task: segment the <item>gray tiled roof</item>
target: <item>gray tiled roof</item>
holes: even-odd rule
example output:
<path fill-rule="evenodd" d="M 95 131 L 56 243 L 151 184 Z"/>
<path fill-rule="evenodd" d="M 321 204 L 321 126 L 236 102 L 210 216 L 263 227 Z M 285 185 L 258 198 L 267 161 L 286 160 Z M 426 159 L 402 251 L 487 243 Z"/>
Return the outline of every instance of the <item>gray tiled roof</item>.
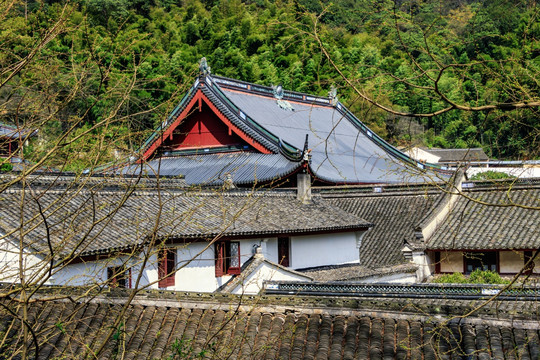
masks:
<path fill-rule="evenodd" d="M 172 176 L 183 175 L 187 184 L 218 185 L 223 183 L 227 174 L 231 174 L 234 183 L 239 185 L 268 182 L 290 174 L 300 167 L 301 163 L 290 161 L 280 154 L 266 154 L 247 152 L 207 154 L 156 158 L 146 163 L 143 168 L 143 173 L 154 174 L 158 172 L 162 176 Z M 141 166 L 133 165 L 119 171 L 124 174 L 139 173 Z"/>
<path fill-rule="evenodd" d="M 340 103 L 331 104 L 330 99 L 286 91 L 284 99 L 292 104 L 294 111 L 287 110 L 279 106 L 272 94 L 271 88 L 215 76 L 208 76 L 198 79 L 181 102 L 169 117 L 143 145 L 141 152 L 148 151 L 154 142 L 160 139 L 159 134 L 174 124 L 180 114 L 188 105 L 197 91 L 201 91 L 224 116 L 249 137 L 253 139 L 275 154 L 284 157 L 275 169 L 269 168 L 264 174 L 266 178 L 275 178 L 281 175 L 284 167 L 289 168 L 293 167 L 293 163 L 284 164 L 284 160 L 301 161 L 306 138 L 309 135 L 308 147 L 311 151 L 310 170 L 320 180 L 332 183 L 423 183 L 431 181 L 433 176 L 448 177 L 446 173 L 432 171 L 434 166 L 418 163 L 386 142 L 370 130 Z M 183 175 L 189 177 L 188 171 L 193 170 L 183 158 L 174 159 L 170 158 L 164 171 L 169 175 Z M 206 183 L 211 180 L 208 176 L 215 176 L 215 171 L 205 177 L 193 176 L 194 181 Z M 217 173 L 227 164 L 219 163 Z M 428 174 L 419 169 L 429 168 Z M 265 158 L 263 162 L 271 158 Z"/>
<path fill-rule="evenodd" d="M 359 281 L 366 277 L 390 275 L 401 273 L 414 273 L 418 269 L 417 265 L 410 263 L 395 265 L 386 267 L 382 266 L 375 269 L 356 264 L 351 264 L 328 266 L 307 269 L 300 271 L 304 274 L 311 277 L 316 281 L 322 282 L 345 281 L 350 282 Z"/>
<path fill-rule="evenodd" d="M 430 359 L 449 358 L 510 359 L 539 358 L 539 327 L 508 321 L 492 321 L 468 318 L 443 323 L 435 317 L 429 317 L 425 314 L 411 313 L 418 304 L 402 304 L 402 311 L 387 312 L 329 309 L 315 311 L 288 306 L 287 311 L 255 305 L 253 310 L 241 308 L 234 302 L 224 305 L 171 301 L 168 306 L 158 302 L 129 305 L 112 337 L 105 342 L 105 336 L 113 327 L 124 305 L 107 299 L 97 302 L 67 302 L 57 301 L 33 302 L 28 307 L 27 322 L 37 336 L 39 352 L 35 357 L 36 345 L 30 340 L 28 349 L 30 358 L 48 359 L 52 358 L 81 359 L 86 354 L 92 354 L 103 345 L 103 352 L 99 354 L 99 359 L 154 359 L 179 358 L 180 354 L 172 352 L 179 349 L 186 358 L 198 358 L 197 354 L 204 350 L 206 359 L 220 360 L 225 359 L 313 359 L 330 360 L 353 359 Z M 2 350 L 4 354 L 20 355 L 23 338 L 20 319 L 2 307 L 0 311 L 0 330 L 4 333 Z M 379 298 L 375 303 L 392 303 Z M 444 304 L 436 305 L 432 299 L 434 307 L 445 308 Z M 22 314 L 22 306 L 15 313 Z"/>
<path fill-rule="evenodd" d="M 25 128 L 18 129 L 17 127 L 0 123 L 0 138 L 2 137 L 6 137 L 12 139 L 17 139 L 21 136 L 24 140 L 27 137 L 35 136 L 38 132 L 35 130 L 23 129 Z"/>
<path fill-rule="evenodd" d="M 309 147 L 312 151 L 312 159 L 311 168 L 317 177 L 323 180 L 338 183 L 388 183 L 427 182 L 416 170 L 410 168 L 379 146 L 367 135 L 361 131 L 341 112 L 330 104 L 312 104 L 290 101 L 294 108 L 294 112 L 281 108 L 271 96 L 263 96 L 229 90 L 223 87 L 224 94 L 239 108 L 263 127 L 284 141 L 299 149 L 303 148 L 306 135 L 309 134 Z"/>
<path fill-rule="evenodd" d="M 440 157 L 439 163 L 456 162 L 469 161 L 488 161 L 489 159 L 485 153 L 482 148 L 472 148 L 468 149 L 426 149 L 426 151 L 432 154 Z"/>
<path fill-rule="evenodd" d="M 431 208 L 439 194 L 436 190 L 425 188 L 419 188 L 393 193 L 365 193 L 345 190 L 339 193 L 321 193 L 325 198 L 333 204 L 374 224 L 364 237 L 360 247 L 360 265 L 368 267 L 377 267 L 402 263 L 406 261 L 401 252 L 405 240 L 414 239 L 414 230 L 417 223 Z"/>
<path fill-rule="evenodd" d="M 460 196 L 448 215 L 427 241 L 426 247 L 430 249 L 461 249 L 476 250 L 499 249 L 537 249 L 540 245 L 540 185 L 513 185 L 510 189 L 505 186 L 463 190 L 463 196 Z M 530 209 L 519 206 L 534 207 Z"/>
<path fill-rule="evenodd" d="M 314 232 L 328 232 L 347 229 L 353 230 L 368 227 L 369 223 L 332 205 L 323 199 L 314 199 L 311 204 L 301 204 L 292 192 L 261 191 L 254 193 L 249 191 L 217 192 L 200 192 L 169 189 L 151 189 L 130 191 L 120 188 L 101 188 L 97 186 L 79 187 L 74 182 L 69 189 L 43 186 L 25 190 L 23 199 L 23 190 L 13 186 L 0 194 L 0 228 L 4 234 L 17 238 L 20 225 L 21 208 L 24 220 L 25 242 L 35 248 L 48 254 L 48 247 L 45 240 L 47 231 L 40 209 L 46 218 L 52 244 L 56 251 L 64 253 L 77 249 L 76 254 L 91 254 L 105 251 L 126 249 L 146 243 L 154 230 L 160 239 L 211 239 L 219 235 L 252 237 L 285 234 L 304 234 Z"/>

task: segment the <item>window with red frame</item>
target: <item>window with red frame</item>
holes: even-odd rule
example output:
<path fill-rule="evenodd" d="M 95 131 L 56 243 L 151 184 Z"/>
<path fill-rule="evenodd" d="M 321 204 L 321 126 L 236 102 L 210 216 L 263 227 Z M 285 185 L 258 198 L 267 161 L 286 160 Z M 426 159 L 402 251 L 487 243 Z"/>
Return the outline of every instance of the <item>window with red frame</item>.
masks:
<path fill-rule="evenodd" d="M 168 248 L 160 250 L 159 255 L 159 259 L 158 274 L 159 280 L 158 287 L 163 288 L 169 287 L 175 285 L 176 254 L 176 248 Z"/>
<path fill-rule="evenodd" d="M 220 277 L 224 275 L 229 275 L 240 274 L 241 267 L 240 266 L 240 243 L 236 241 L 224 241 L 215 243 L 215 276 Z"/>
<path fill-rule="evenodd" d="M 128 269 L 124 266 L 120 266 L 116 267 L 107 267 L 107 274 L 110 287 L 115 288 L 131 288 L 131 269 Z"/>

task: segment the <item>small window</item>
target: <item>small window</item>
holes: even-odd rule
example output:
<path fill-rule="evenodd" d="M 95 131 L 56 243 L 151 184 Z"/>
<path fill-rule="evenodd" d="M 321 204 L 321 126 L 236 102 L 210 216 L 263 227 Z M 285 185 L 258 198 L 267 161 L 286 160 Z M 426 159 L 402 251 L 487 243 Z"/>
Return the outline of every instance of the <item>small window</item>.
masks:
<path fill-rule="evenodd" d="M 288 237 L 278 237 L 278 263 L 283 266 L 288 267 L 290 266 L 290 238 Z"/>
<path fill-rule="evenodd" d="M 465 273 L 468 274 L 472 273 L 476 269 L 484 270 L 488 270 L 496 272 L 498 271 L 498 252 L 494 251 L 487 252 L 473 252 L 465 253 L 464 255 Z"/>
<path fill-rule="evenodd" d="M 215 243 L 215 276 L 220 277 L 226 274 L 232 275 L 235 274 L 240 274 L 241 267 L 240 254 L 240 243 L 236 241 L 223 241 Z"/>
<path fill-rule="evenodd" d="M 163 288 L 169 287 L 175 285 L 176 256 L 176 248 L 167 248 L 159 251 L 159 261 L 158 274 L 159 280 L 158 287 Z"/>
<path fill-rule="evenodd" d="M 109 286 L 113 288 L 131 288 L 131 269 L 128 269 L 124 266 L 119 266 L 117 267 L 111 267 L 107 268 L 107 274 L 108 278 Z"/>

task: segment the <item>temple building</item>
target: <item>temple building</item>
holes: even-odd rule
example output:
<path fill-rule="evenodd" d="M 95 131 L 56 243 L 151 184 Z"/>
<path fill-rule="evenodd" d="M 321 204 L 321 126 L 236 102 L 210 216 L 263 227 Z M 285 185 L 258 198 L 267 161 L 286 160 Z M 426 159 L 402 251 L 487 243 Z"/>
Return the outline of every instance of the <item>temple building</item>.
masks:
<path fill-rule="evenodd" d="M 449 174 L 438 166 L 416 161 L 389 144 L 368 128 L 338 100 L 336 92 L 332 91 L 328 98 L 284 90 L 281 86 L 268 87 L 212 75 L 203 61 L 200 75 L 175 109 L 138 150 L 138 157 L 132 158 L 130 162 L 114 168 L 114 172 L 124 174 L 140 174 L 166 176 L 184 176 L 187 183 L 193 185 L 219 185 L 228 182 L 238 186 L 262 185 L 270 183 L 282 186 L 296 186 L 296 173 L 302 172 L 310 175 L 314 185 L 418 183 L 432 182 L 447 179 Z"/>

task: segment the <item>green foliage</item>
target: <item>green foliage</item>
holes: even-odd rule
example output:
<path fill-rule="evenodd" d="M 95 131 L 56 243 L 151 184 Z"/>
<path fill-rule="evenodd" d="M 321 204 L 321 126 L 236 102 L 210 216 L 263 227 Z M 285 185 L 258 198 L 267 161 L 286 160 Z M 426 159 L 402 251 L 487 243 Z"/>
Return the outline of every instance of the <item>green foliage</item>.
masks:
<path fill-rule="evenodd" d="M 331 85 L 337 85 L 339 99 L 380 135 L 394 142 L 410 140 L 409 134 L 390 131 L 395 121 L 385 112 L 359 99 L 320 52 L 319 44 L 311 37 L 313 17 L 321 13 L 319 33 L 326 48 L 342 71 L 366 94 L 385 106 L 404 111 L 428 113 L 443 109 L 449 105 L 428 90 L 434 84 L 430 79 L 443 64 L 460 64 L 445 69 L 437 84 L 439 90 L 449 99 L 465 106 L 474 106 L 530 99 L 540 92 L 535 75 L 540 72 L 540 27 L 536 18 L 538 9 L 523 2 L 486 1 L 444 2 L 432 0 L 420 2 L 367 1 L 337 0 L 330 4 L 310 0 L 290 1 L 190 0 L 179 3 L 172 1 L 83 0 L 70 5 L 64 13 L 59 2 L 31 3 L 26 11 L 22 6 L 8 11 L 0 35 L 0 68 L 9 69 L 24 57 L 49 26 L 63 14 L 68 18 L 62 32 L 48 43 L 44 50 L 12 80 L 0 95 L 15 104 L 20 98 L 26 114 L 32 112 L 34 118 L 52 117 L 39 132 L 47 143 L 38 145 L 29 160 L 37 160 L 53 146 L 54 140 L 74 125 L 81 136 L 65 146 L 65 150 L 51 165 L 77 171 L 92 163 L 88 158 L 98 156 L 100 164 L 114 159 L 113 150 L 125 153 L 135 150 L 152 128 L 161 123 L 185 89 L 191 85 L 197 72 L 197 62 L 203 56 L 207 57 L 213 73 L 267 85 L 282 83 L 287 89 L 326 95 Z M 491 156 L 499 158 L 532 158 L 540 153 L 539 118 L 534 111 L 523 110 L 510 112 L 495 111 L 474 113 L 453 110 L 421 121 L 426 131 L 424 145 L 442 147 L 463 147 L 482 146 L 491 149 Z M 0 121 L 13 122 L 15 110 L 2 108 L 0 103 Z M 107 134 L 113 143 L 106 150 L 92 137 Z"/>
<path fill-rule="evenodd" d="M 208 353 L 206 349 L 200 350 L 202 351 L 196 352 L 193 347 L 191 339 L 181 339 L 176 339 L 171 345 L 172 350 L 172 354 L 166 360 L 189 360 L 204 359 Z"/>
<path fill-rule="evenodd" d="M 490 170 L 484 172 L 480 172 L 472 176 L 471 176 L 470 180 L 491 180 L 504 179 L 508 179 L 515 178 L 515 176 L 502 172 Z"/>
<path fill-rule="evenodd" d="M 506 284 L 510 282 L 509 280 L 502 279 L 500 275 L 493 271 L 476 269 L 470 274 L 469 278 L 469 282 L 475 284 Z"/>
<path fill-rule="evenodd" d="M 452 274 L 444 274 L 440 276 L 434 278 L 433 281 L 435 283 L 467 283 L 468 279 L 461 273 L 456 272 Z"/>
<path fill-rule="evenodd" d="M 463 284 L 467 283 L 472 284 L 505 284 L 509 283 L 509 280 L 504 279 L 497 273 L 489 270 L 485 270 L 475 269 L 468 277 L 461 273 L 445 274 L 435 278 L 433 280 L 434 283 L 459 283 Z"/>
<path fill-rule="evenodd" d="M 0 172 L 9 172 L 13 170 L 13 166 L 9 161 L 3 160 L 0 163 Z"/>

